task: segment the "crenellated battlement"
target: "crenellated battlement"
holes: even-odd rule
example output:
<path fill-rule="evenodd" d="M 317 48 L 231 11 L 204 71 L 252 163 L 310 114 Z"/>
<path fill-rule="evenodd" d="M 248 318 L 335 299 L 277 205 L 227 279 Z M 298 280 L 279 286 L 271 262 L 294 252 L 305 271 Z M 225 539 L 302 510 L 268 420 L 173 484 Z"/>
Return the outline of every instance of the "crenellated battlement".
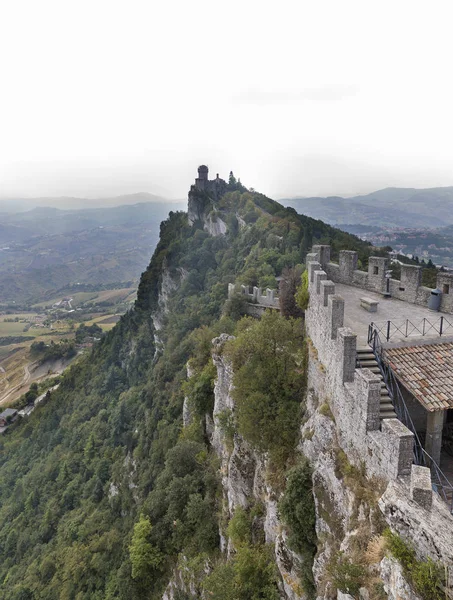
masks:
<path fill-rule="evenodd" d="M 356 464 L 365 463 L 368 474 L 390 480 L 412 477 L 412 498 L 422 497 L 425 509 L 430 505 L 426 490 L 426 477 L 430 477 L 429 469 L 419 468 L 412 473 L 414 435 L 397 419 L 380 419 L 380 378 L 367 368 L 356 368 L 357 354 L 357 335 L 349 328 L 343 326 L 345 305 L 343 298 L 335 293 L 335 284 L 322 267 L 321 260 L 329 254 L 316 252 L 307 255 L 307 263 L 310 299 L 309 306 L 305 314 L 307 332 L 317 353 L 317 360 L 310 360 L 309 385 L 329 398 L 331 410 L 335 418 L 342 447 L 351 461 Z M 353 272 L 356 262 L 355 253 L 343 254 L 342 268 Z"/>
<path fill-rule="evenodd" d="M 228 286 L 228 298 L 231 298 L 235 295 L 239 295 L 245 298 L 247 302 L 265 307 L 279 309 L 279 298 L 275 289 L 267 288 L 264 294 L 262 288 L 229 283 Z"/>
<path fill-rule="evenodd" d="M 356 368 L 357 356 L 357 335 L 345 325 L 345 300 L 336 293 L 334 279 L 340 277 L 349 284 L 369 275 L 356 270 L 357 256 L 355 252 L 346 251 L 340 254 L 342 260 L 338 266 L 330 262 L 329 249 L 325 246 L 307 256 L 307 264 L 310 300 L 305 315 L 306 330 L 311 342 L 308 371 L 308 388 L 323 402 L 327 401 L 334 418 L 338 442 L 350 462 L 358 467 L 365 466 L 367 477 L 376 476 L 387 483 L 387 488 L 378 502 L 387 523 L 420 550 L 420 556 L 449 565 L 453 563 L 453 549 L 450 539 L 453 522 L 449 507 L 433 490 L 430 468 L 413 464 L 414 435 L 398 418 L 381 418 L 381 378 L 368 368 Z M 415 286 L 421 280 L 418 271 L 411 268 L 405 271 L 401 281 L 409 281 Z M 370 267 L 384 268 L 383 258 L 370 263 Z M 376 279 L 368 278 L 369 285 L 379 285 Z"/>
<path fill-rule="evenodd" d="M 340 283 L 357 287 L 382 294 L 389 293 L 391 297 L 420 306 L 427 306 L 430 295 L 432 290 L 422 285 L 422 266 L 401 264 L 401 279 L 397 280 L 390 277 L 388 281 L 388 291 L 386 273 L 391 266 L 388 258 L 379 257 L 369 257 L 367 272 L 357 269 L 358 263 L 358 255 L 356 251 L 343 250 L 339 252 L 339 260 L 338 264 L 331 261 L 330 256 L 330 245 L 317 245 L 312 247 L 312 252 L 307 257 L 307 262 L 316 261 L 324 271 L 329 279 L 336 283 Z M 442 292 L 440 311 L 453 314 L 453 274 L 441 272 L 437 276 L 437 286 Z"/>

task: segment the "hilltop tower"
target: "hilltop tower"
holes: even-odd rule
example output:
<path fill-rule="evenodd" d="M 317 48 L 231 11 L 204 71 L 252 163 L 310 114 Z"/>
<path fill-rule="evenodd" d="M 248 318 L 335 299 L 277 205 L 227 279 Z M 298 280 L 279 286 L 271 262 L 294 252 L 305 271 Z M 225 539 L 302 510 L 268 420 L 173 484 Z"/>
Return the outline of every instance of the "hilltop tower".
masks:
<path fill-rule="evenodd" d="M 205 165 L 200 165 L 198 168 L 198 178 L 195 179 L 195 184 L 196 188 L 203 191 L 207 191 L 208 175 L 209 170 L 207 166 Z"/>

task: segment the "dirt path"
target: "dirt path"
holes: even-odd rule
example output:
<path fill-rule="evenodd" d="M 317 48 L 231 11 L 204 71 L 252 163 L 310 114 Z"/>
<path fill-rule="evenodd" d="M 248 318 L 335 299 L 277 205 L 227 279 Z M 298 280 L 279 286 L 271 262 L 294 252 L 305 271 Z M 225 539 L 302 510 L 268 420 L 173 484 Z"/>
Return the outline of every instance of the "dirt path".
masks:
<path fill-rule="evenodd" d="M 9 400 L 11 395 L 21 391 L 20 395 L 29 390 L 22 390 L 22 388 L 28 384 L 31 378 L 30 366 L 31 367 L 37 363 L 31 363 L 29 364 L 25 364 L 23 368 L 24 370 L 24 375 L 22 381 L 9 390 L 0 397 L 0 404 L 2 404 Z"/>
<path fill-rule="evenodd" d="M 58 360 L 42 364 L 40 364 L 36 361 L 32 363 L 28 363 L 23 366 L 24 374 L 21 382 L 0 395 L 0 405 L 16 400 L 30 389 L 30 385 L 34 382 L 39 383 L 50 377 L 53 377 L 62 373 L 69 365 L 72 361 L 64 361 L 58 358 Z"/>

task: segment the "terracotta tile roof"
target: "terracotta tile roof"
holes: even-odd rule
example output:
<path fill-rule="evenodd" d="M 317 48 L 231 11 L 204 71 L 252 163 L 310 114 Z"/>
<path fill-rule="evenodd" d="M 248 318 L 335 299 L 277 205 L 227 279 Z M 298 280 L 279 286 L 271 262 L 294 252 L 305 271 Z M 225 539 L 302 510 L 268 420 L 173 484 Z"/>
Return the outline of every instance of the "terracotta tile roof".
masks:
<path fill-rule="evenodd" d="M 395 374 L 401 382 L 416 399 L 429 411 L 445 410 L 453 407 L 453 343 L 443 343 L 439 344 L 431 344 L 407 347 L 385 349 L 385 358 Z"/>

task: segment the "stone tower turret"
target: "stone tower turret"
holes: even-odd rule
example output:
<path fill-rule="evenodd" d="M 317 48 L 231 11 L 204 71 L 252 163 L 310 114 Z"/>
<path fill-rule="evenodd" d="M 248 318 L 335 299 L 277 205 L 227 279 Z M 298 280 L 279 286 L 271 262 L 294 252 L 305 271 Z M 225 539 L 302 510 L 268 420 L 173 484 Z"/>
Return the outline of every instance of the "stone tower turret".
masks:
<path fill-rule="evenodd" d="M 206 191 L 208 182 L 208 174 L 209 170 L 207 166 L 205 165 L 200 165 L 198 168 L 198 178 L 195 179 L 195 186 L 200 190 Z"/>

